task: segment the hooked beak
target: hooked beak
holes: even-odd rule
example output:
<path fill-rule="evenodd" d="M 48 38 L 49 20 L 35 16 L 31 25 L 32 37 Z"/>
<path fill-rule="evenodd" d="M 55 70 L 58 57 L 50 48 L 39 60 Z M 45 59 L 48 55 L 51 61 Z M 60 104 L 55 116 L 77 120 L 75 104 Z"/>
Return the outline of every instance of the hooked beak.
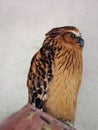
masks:
<path fill-rule="evenodd" d="M 78 37 L 77 38 L 77 43 L 80 47 L 84 47 L 84 40 L 82 38 Z"/>

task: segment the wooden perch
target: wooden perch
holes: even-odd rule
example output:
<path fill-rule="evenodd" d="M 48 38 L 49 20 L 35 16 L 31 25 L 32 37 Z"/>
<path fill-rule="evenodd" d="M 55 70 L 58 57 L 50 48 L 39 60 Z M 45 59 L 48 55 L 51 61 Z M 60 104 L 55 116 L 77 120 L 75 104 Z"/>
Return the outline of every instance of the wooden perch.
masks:
<path fill-rule="evenodd" d="M 3 119 L 0 123 L 0 130 L 77 130 L 71 127 L 72 126 L 64 125 L 63 123 L 52 117 L 46 113 L 42 111 L 39 110 L 33 106 L 29 104 L 25 105 L 22 109 L 17 112 L 13 114 L 9 117 L 4 120 Z"/>

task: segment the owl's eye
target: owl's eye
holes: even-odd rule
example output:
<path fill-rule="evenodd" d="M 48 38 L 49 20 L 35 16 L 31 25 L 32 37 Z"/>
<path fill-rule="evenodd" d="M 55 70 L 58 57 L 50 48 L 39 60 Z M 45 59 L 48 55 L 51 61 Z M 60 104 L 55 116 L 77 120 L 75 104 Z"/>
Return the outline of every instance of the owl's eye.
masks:
<path fill-rule="evenodd" d="M 76 37 L 75 34 L 71 33 L 71 38 L 75 38 Z"/>

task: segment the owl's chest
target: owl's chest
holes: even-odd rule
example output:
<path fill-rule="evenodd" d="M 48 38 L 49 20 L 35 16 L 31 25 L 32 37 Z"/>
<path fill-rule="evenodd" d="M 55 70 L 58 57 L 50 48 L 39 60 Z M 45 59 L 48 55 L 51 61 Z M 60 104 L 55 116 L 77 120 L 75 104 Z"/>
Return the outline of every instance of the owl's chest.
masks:
<path fill-rule="evenodd" d="M 60 58 L 60 56 L 56 58 L 54 64 L 53 65 L 53 69 L 54 71 L 53 72 L 56 77 L 61 77 L 64 78 L 62 77 L 69 78 L 73 78 L 77 77 L 77 76 L 82 74 L 82 59 L 81 54 L 77 54 L 77 55 L 73 53 L 69 54 L 71 53 L 67 54 L 65 52 L 65 55 L 62 54 Z"/>
<path fill-rule="evenodd" d="M 79 89 L 81 83 L 82 75 L 82 60 L 81 55 L 78 55 L 73 57 L 73 55 L 69 55 L 67 56 L 66 56 L 62 58 L 62 57 L 60 58 L 55 60 L 55 64 L 53 66 L 53 79 L 51 83 L 49 88 L 51 88 L 50 92 L 51 91 L 55 91 L 54 92 L 56 91 L 59 95 L 60 92 L 64 94 L 67 93 L 71 93 L 73 90 L 76 94 Z"/>
<path fill-rule="evenodd" d="M 46 107 L 51 115 L 53 115 L 57 117 L 61 117 L 66 118 L 66 117 L 71 118 L 69 113 L 71 113 L 73 115 L 72 119 L 74 116 L 74 112 L 75 110 L 78 91 L 81 83 L 82 75 L 82 63 L 80 58 L 80 60 L 76 59 L 70 59 L 67 61 L 65 61 L 60 59 L 56 61 L 54 65 L 53 78 L 50 84 L 49 83 L 49 87 L 47 95 Z M 62 114 L 63 112 L 63 116 Z"/>

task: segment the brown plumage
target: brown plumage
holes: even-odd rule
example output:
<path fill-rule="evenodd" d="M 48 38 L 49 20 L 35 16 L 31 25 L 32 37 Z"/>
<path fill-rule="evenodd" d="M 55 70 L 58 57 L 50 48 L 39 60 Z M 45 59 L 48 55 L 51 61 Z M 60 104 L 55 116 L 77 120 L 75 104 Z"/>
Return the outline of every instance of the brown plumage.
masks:
<path fill-rule="evenodd" d="M 41 48 L 34 56 L 31 62 L 30 71 L 29 69 L 27 84 L 28 88 L 29 102 L 30 103 L 36 106 L 37 108 L 42 109 L 52 116 L 65 122 L 68 121 L 74 123 L 77 103 L 77 95 L 80 87 L 82 76 L 82 49 L 84 45 L 84 41 L 81 37 L 81 35 L 79 31 L 76 27 L 70 26 L 64 26 L 66 27 L 61 27 L 55 28 L 49 31 L 46 35 L 46 37 Z"/>

